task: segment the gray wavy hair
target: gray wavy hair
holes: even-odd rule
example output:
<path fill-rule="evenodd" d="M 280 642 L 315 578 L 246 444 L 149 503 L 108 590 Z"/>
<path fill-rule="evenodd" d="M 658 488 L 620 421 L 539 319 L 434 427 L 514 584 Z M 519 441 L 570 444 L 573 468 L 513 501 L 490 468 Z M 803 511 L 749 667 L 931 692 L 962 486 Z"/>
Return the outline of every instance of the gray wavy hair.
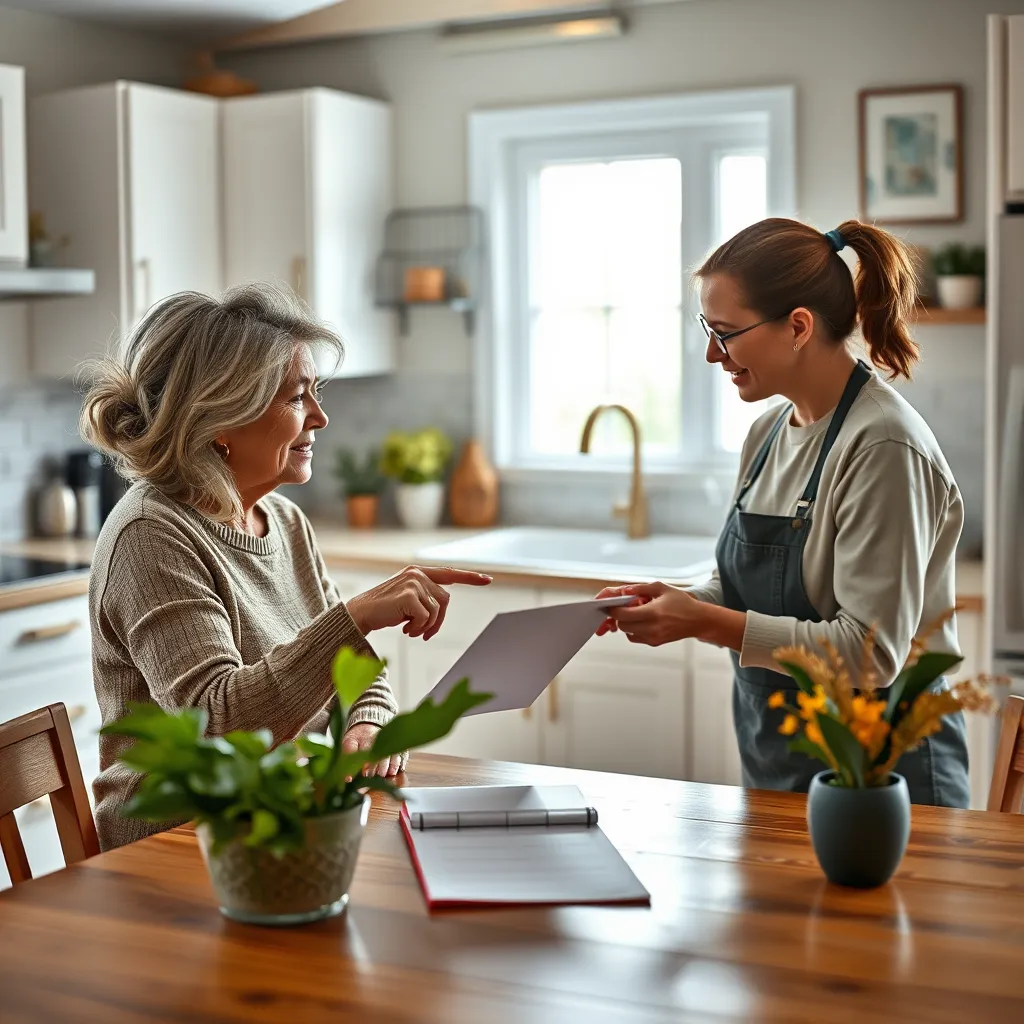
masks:
<path fill-rule="evenodd" d="M 82 437 L 109 456 L 120 474 L 128 479 L 146 479 L 168 496 L 194 507 L 219 522 L 238 522 L 243 514 L 232 474 L 213 446 L 221 432 L 253 422 L 265 412 L 284 381 L 298 343 L 325 350 L 340 364 L 345 346 L 335 331 L 319 320 L 290 291 L 261 282 L 232 288 L 220 300 L 195 292 L 180 292 L 154 305 L 117 352 L 86 366 L 84 373 L 89 382 L 80 421 Z"/>

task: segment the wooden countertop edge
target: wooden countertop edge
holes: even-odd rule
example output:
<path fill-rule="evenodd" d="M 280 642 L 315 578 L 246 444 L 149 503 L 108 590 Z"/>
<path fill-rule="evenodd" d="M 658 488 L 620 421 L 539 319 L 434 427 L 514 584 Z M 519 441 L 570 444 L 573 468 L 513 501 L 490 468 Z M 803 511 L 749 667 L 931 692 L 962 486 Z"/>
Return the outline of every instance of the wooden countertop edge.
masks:
<path fill-rule="evenodd" d="M 84 572 L 81 576 L 9 589 L 0 588 L 0 612 L 9 611 L 88 594 L 89 576 Z"/>

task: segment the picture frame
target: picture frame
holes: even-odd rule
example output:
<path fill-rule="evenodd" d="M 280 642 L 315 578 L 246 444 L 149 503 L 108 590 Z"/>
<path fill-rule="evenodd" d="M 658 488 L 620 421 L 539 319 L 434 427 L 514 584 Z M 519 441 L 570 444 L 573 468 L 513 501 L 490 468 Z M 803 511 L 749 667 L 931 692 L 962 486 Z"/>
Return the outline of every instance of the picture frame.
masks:
<path fill-rule="evenodd" d="M 933 85 L 861 90 L 858 94 L 860 208 L 862 220 L 883 224 L 941 224 L 963 220 L 963 88 L 956 84 Z"/>

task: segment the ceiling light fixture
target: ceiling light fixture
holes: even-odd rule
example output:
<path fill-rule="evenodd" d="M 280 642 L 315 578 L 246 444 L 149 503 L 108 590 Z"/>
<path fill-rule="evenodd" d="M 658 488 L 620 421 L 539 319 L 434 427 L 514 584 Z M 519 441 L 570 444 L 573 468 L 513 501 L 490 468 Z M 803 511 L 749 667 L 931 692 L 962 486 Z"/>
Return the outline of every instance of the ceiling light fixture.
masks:
<path fill-rule="evenodd" d="M 519 20 L 495 23 L 445 26 L 440 35 L 440 49 L 448 54 L 464 54 L 559 43 L 575 42 L 618 37 L 625 33 L 625 23 L 620 15 L 611 14 L 539 19 Z"/>

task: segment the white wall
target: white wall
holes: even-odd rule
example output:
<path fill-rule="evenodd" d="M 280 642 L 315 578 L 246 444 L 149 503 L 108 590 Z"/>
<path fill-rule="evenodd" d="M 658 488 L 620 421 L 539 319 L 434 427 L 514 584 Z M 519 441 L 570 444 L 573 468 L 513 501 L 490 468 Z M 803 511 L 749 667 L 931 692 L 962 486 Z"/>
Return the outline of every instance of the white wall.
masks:
<path fill-rule="evenodd" d="M 269 89 L 320 84 L 389 99 L 395 104 L 399 203 L 404 206 L 458 203 L 466 198 L 466 116 L 475 109 L 793 82 L 798 88 L 798 197 L 801 216 L 825 230 L 857 212 L 857 90 L 868 87 L 955 82 L 965 88 L 966 218 L 962 224 L 904 231 L 911 241 L 931 247 L 955 239 L 984 240 L 985 16 L 989 11 L 1024 12 L 1024 0 L 694 0 L 631 10 L 629 32 L 622 40 L 465 56 L 440 55 L 432 32 L 419 32 L 313 44 L 227 57 L 224 62 Z M 980 538 L 981 435 L 962 428 L 981 420 L 983 329 L 932 329 L 919 332 L 925 358 L 920 381 L 906 392 L 933 422 L 962 485 L 969 508 L 968 541 Z M 457 319 L 439 311 L 413 313 L 412 335 L 401 345 L 401 374 L 437 377 L 433 393 L 459 392 L 468 385 L 473 353 Z M 506 491 L 506 516 L 555 520 L 561 515 L 607 524 L 612 491 L 601 487 L 579 502 L 566 503 L 564 495 Z M 675 507 L 655 496 L 651 514 L 660 528 L 716 528 L 721 508 L 698 493 Z M 332 435 L 370 439 L 388 425 L 386 412 L 377 424 L 345 419 L 353 385 L 342 385 L 331 396 L 335 421 Z M 404 400 L 411 388 L 396 381 L 393 404 L 404 419 L 415 415 Z M 332 499 L 333 481 L 320 479 L 315 487 L 324 502 Z"/>

